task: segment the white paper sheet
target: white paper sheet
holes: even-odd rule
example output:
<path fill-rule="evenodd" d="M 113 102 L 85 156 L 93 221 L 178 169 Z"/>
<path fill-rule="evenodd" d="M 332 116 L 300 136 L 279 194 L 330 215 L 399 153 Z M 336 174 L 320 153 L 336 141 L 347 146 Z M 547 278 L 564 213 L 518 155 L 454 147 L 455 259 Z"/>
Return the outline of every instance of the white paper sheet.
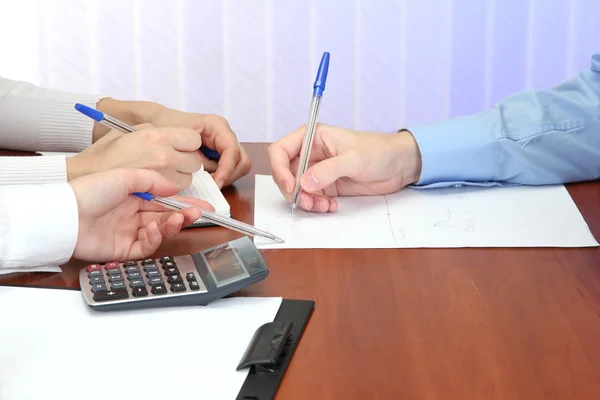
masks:
<path fill-rule="evenodd" d="M 86 306 L 79 291 L 9 287 L 0 287 L 0 399 L 56 400 L 155 399 L 235 399 L 247 375 L 247 370 L 237 372 L 236 368 L 256 329 L 261 325 L 273 320 L 281 303 L 281 298 L 232 298 L 220 300 L 208 306 L 115 312 L 96 312 Z"/>
<path fill-rule="evenodd" d="M 396 248 L 445 247 L 577 247 L 598 246 L 585 221 L 564 186 L 494 188 L 467 187 L 436 189 L 404 189 L 392 195 L 360 197 L 338 197 L 339 208 L 336 213 L 323 214 L 296 210 L 295 214 L 290 211 L 289 203 L 284 199 L 270 176 L 257 175 L 255 183 L 255 226 L 268 231 L 282 238 L 286 243 L 277 244 L 259 237 L 253 240 L 258 248 Z"/>

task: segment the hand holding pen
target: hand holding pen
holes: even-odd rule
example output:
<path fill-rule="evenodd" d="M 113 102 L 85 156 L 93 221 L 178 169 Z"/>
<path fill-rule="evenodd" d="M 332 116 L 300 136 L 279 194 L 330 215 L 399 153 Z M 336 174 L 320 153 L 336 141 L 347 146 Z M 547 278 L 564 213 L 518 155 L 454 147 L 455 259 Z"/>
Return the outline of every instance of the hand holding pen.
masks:
<path fill-rule="evenodd" d="M 261 236 L 277 242 L 283 242 L 283 240 L 268 232 L 258 229 L 251 225 L 233 219 L 203 208 L 171 198 L 160 197 L 150 193 L 144 192 L 137 192 L 132 194 L 147 201 L 159 204 L 166 208 L 174 210 L 183 210 L 191 207 L 196 208 L 201 210 L 201 217 L 217 225 L 252 236 Z M 130 133 L 135 131 L 134 128 L 116 119 L 82 104 L 78 104 L 74 107 L 79 111 L 100 123 L 124 133 Z M 198 149 L 199 145 L 195 145 L 193 141 L 186 145 Z M 212 150 L 205 148 L 201 150 L 208 156 Z M 195 136 L 199 139 L 199 134 Z M 184 146 L 184 143 L 179 144 Z"/>
<path fill-rule="evenodd" d="M 92 117 L 104 120 L 96 123 L 93 131 L 91 147 L 84 136 L 77 139 L 81 146 L 88 146 L 87 151 L 67 160 L 69 180 L 80 176 L 109 169 L 104 163 L 110 158 L 110 168 L 121 167 L 145 168 L 157 170 L 181 187 L 187 187 L 191 179 L 192 168 L 199 169 L 201 164 L 212 176 L 220 189 L 228 185 L 250 172 L 251 163 L 247 153 L 225 118 L 217 115 L 185 112 L 160 106 L 151 108 L 151 112 L 140 107 L 132 116 L 126 111 L 127 107 L 133 107 L 111 99 L 103 99 L 98 104 L 99 110 L 94 110 L 92 104 L 78 106 L 81 111 L 97 111 Z M 123 135 L 116 133 L 126 131 L 132 128 L 141 131 L 132 137 L 126 134 L 122 141 L 110 140 Z M 111 125 L 109 117 L 117 117 L 125 114 L 128 119 L 119 121 L 127 123 L 118 126 Z M 99 126 L 107 126 L 118 130 L 109 131 Z M 194 152 L 195 156 L 183 155 L 187 152 Z M 136 117 L 137 125 L 129 124 Z M 113 110 L 118 115 L 113 115 L 107 110 Z M 192 162 L 188 159 L 196 157 Z"/>
<path fill-rule="evenodd" d="M 73 157 L 67 158 L 67 171 L 69 180 L 88 174 L 120 168 L 126 168 L 147 169 L 156 171 L 175 184 L 181 189 L 189 187 L 192 181 L 192 174 L 202 168 L 203 160 L 198 149 L 201 144 L 201 139 L 195 130 L 184 128 L 156 128 L 146 124 L 135 126 L 140 130 L 133 134 L 126 134 L 113 130 L 108 133 L 82 152 Z"/>

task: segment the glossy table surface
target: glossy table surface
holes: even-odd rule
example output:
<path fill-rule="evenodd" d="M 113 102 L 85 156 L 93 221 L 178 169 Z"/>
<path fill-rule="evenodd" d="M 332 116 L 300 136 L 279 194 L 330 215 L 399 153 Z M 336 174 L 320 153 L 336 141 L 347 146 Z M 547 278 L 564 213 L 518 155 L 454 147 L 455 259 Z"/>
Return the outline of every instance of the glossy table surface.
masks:
<path fill-rule="evenodd" d="M 376 249 L 262 250 L 271 273 L 266 280 L 244 291 L 242 295 L 310 299 L 316 302 L 315 310 L 278 393 L 278 399 L 600 399 L 600 248 L 542 248 L 536 249 L 479 248 L 475 249 Z M 236 218 L 253 223 L 254 173 L 270 174 L 264 144 L 245 144 L 253 161 L 253 171 L 224 191 Z M 240 236 L 221 227 L 186 230 L 162 246 L 156 255 L 185 255 Z M 63 273 L 35 273 L 0 276 L 0 284 L 19 284 L 78 288 L 78 270 L 84 263 L 73 261 L 63 267 Z M 568 184 L 568 189 L 595 236 L 600 238 L 600 183 Z"/>

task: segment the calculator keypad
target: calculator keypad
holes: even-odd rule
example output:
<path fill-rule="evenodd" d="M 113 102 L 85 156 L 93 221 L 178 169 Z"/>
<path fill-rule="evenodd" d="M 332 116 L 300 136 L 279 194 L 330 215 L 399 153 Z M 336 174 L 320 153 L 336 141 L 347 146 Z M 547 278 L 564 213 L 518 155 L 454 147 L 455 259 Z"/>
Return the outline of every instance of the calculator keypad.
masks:
<path fill-rule="evenodd" d="M 99 302 L 136 298 L 168 295 L 169 294 L 190 292 L 205 289 L 198 281 L 196 269 L 191 258 L 180 257 L 174 258 L 166 255 L 158 260 L 148 258 L 141 261 L 110 262 L 103 265 L 97 264 L 90 265 L 86 267 L 81 279 L 87 278 L 88 284 L 86 289 L 92 292 L 94 301 Z M 178 262 L 182 263 L 183 271 L 179 269 Z"/>

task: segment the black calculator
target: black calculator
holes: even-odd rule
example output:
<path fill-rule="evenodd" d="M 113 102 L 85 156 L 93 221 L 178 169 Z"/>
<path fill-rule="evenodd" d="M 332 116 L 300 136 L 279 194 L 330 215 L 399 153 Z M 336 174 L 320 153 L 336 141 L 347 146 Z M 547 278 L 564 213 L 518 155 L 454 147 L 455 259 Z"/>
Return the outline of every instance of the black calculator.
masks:
<path fill-rule="evenodd" d="M 139 261 L 111 262 L 104 264 L 92 264 L 80 271 L 79 279 L 84 299 L 89 306 L 97 310 L 120 310 L 175 306 L 204 305 L 233 293 L 266 278 L 269 273 L 268 269 L 258 250 L 248 236 L 215 246 L 191 255 L 174 257 L 167 256 L 156 259 L 150 258 Z"/>

